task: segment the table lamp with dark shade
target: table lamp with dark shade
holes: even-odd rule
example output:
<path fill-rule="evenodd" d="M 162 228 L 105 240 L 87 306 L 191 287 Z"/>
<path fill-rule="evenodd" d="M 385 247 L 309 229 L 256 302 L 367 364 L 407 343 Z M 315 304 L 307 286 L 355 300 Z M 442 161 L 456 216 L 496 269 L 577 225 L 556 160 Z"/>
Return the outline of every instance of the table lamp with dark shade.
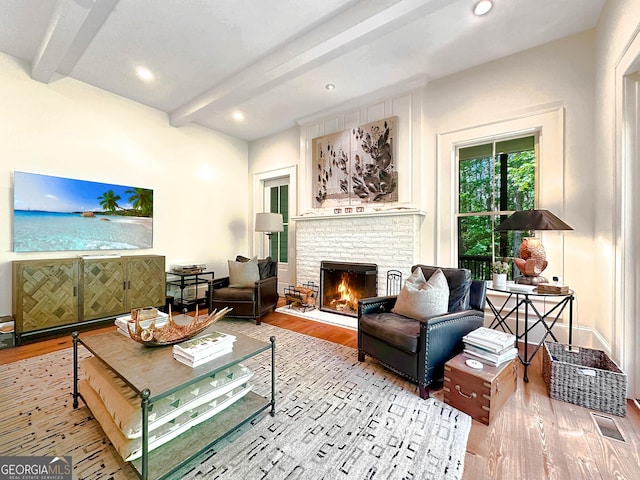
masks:
<path fill-rule="evenodd" d="M 271 237 L 273 233 L 284 231 L 283 222 L 283 215 L 279 213 L 256 213 L 255 224 L 255 232 L 264 232 L 269 238 L 269 247 L 271 250 Z"/>
<path fill-rule="evenodd" d="M 520 284 L 535 285 L 549 282 L 546 278 L 540 275 L 547 266 L 546 253 L 539 238 L 534 237 L 535 236 L 524 237 L 519 250 L 520 258 L 514 258 L 514 262 L 523 275 L 516 278 L 515 282 Z M 572 228 L 548 210 L 523 210 L 515 212 L 498 225 L 495 230 L 500 232 L 505 231 L 526 231 L 533 232 L 537 230 L 573 230 Z"/>

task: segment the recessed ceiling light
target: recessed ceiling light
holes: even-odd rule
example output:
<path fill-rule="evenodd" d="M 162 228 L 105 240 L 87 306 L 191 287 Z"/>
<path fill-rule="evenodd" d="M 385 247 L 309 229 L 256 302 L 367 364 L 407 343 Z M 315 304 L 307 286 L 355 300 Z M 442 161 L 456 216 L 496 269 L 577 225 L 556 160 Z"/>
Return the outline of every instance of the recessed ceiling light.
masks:
<path fill-rule="evenodd" d="M 147 67 L 139 66 L 140 67 L 136 67 L 136 75 L 142 80 L 146 82 L 150 82 L 154 80 L 155 78 L 154 74 Z"/>
<path fill-rule="evenodd" d="M 244 114 L 240 111 L 237 110 L 232 113 L 232 118 L 237 122 L 242 122 L 245 118 Z"/>
<path fill-rule="evenodd" d="M 493 2 L 490 0 L 481 0 L 475 5 L 474 10 L 474 14 L 478 15 L 479 16 L 485 15 L 487 13 L 491 10 L 493 6 Z"/>
<path fill-rule="evenodd" d="M 325 89 L 329 90 L 330 91 L 334 90 L 335 89 L 335 85 L 333 83 L 329 83 L 325 85 Z"/>

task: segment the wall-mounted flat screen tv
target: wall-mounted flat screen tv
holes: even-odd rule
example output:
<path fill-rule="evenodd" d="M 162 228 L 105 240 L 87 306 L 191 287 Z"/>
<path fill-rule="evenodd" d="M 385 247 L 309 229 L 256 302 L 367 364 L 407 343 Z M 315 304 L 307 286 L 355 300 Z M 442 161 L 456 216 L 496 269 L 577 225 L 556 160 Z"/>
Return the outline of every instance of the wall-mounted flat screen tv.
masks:
<path fill-rule="evenodd" d="M 20 252 L 119 250 L 152 248 L 153 242 L 153 189 L 118 185 L 14 171 L 14 194 L 13 251 Z"/>

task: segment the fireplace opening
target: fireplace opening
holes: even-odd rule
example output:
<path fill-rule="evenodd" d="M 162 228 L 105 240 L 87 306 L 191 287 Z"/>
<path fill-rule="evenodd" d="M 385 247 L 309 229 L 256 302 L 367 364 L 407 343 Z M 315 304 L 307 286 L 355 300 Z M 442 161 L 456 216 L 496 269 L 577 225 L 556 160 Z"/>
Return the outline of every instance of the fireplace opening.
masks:
<path fill-rule="evenodd" d="M 322 261 L 320 275 L 320 310 L 350 316 L 357 317 L 359 299 L 377 296 L 377 264 Z"/>

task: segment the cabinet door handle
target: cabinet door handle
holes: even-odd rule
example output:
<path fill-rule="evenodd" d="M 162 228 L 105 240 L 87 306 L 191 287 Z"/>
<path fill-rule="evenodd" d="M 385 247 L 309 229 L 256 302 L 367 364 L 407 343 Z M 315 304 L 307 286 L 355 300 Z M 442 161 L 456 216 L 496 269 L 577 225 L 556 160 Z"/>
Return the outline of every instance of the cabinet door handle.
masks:
<path fill-rule="evenodd" d="M 461 389 L 460 385 L 457 385 L 456 383 L 455 388 L 461 396 L 466 397 L 464 398 L 471 399 L 476 398 L 477 396 L 476 392 L 473 392 L 469 395 L 466 394 L 461 391 Z"/>
<path fill-rule="evenodd" d="M 76 297 L 78 296 L 78 288 L 79 287 L 75 286 L 73 288 L 73 296 Z"/>

